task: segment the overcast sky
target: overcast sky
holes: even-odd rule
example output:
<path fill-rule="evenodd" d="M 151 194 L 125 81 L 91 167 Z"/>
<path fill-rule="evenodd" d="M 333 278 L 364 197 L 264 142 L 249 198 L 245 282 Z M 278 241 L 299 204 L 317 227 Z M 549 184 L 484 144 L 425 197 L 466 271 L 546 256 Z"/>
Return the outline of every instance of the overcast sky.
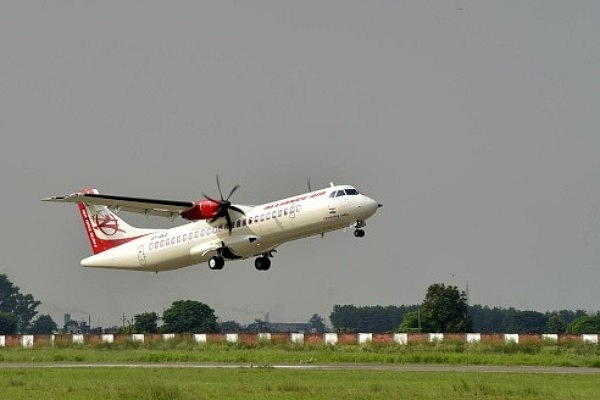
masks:
<path fill-rule="evenodd" d="M 143 2 L 131 1 L 13 1 L 0 4 L 0 177 L 2 185 L 0 272 L 43 303 L 38 311 L 50 314 L 60 326 L 64 312 L 104 327 L 149 310 L 160 314 L 176 300 L 193 299 L 209 304 L 221 319 L 248 323 L 269 313 L 270 321 L 307 321 L 315 312 L 327 318 L 335 304 L 396 305 L 420 303 L 432 282 L 469 287 L 470 303 L 543 311 L 565 309 L 599 310 L 600 254 L 600 38 L 598 1 L 254 1 L 250 2 L 202 1 Z M 315 189 L 331 182 L 351 184 L 385 205 L 368 223 L 365 239 L 355 239 L 349 229 L 280 246 L 269 273 L 258 273 L 252 260 L 227 263 L 223 271 L 210 271 L 205 264 L 158 274 L 81 268 L 79 261 L 91 253 L 75 206 L 40 202 L 42 197 L 67 194 L 92 185 L 105 193 L 196 201 L 203 191 L 216 196 L 215 176 L 218 172 L 225 191 L 240 182 L 233 202 L 255 205 L 306 191 L 307 176 Z M 142 227 L 174 226 L 170 221 L 122 214 L 127 220 Z"/>

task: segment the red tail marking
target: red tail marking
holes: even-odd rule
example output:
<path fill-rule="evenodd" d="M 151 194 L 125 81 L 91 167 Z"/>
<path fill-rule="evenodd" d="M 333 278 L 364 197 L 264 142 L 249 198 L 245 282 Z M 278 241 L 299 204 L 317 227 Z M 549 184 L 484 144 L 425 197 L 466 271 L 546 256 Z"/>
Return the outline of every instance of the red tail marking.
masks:
<path fill-rule="evenodd" d="M 96 229 L 106 236 L 112 236 L 119 232 L 126 233 L 126 231 L 119 228 L 119 221 L 113 214 L 96 214 L 91 218 L 84 203 L 78 203 L 78 207 L 83 221 L 85 230 L 89 240 L 93 253 L 97 254 L 107 250 L 118 246 L 142 236 L 141 235 L 137 236 L 122 238 L 105 239 L 100 237 L 96 234 Z M 84 193 L 95 193 L 95 189 L 86 189 L 81 191 Z"/>

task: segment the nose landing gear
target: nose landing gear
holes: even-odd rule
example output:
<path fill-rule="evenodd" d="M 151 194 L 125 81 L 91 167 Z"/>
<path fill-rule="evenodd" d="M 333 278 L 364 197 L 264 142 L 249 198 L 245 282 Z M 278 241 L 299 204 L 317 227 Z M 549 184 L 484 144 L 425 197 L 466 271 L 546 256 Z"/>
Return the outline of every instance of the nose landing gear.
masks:
<path fill-rule="evenodd" d="M 356 221 L 355 226 L 354 236 L 358 238 L 361 238 L 365 236 L 365 231 L 361 228 L 363 228 L 366 226 L 366 222 L 364 221 Z"/>

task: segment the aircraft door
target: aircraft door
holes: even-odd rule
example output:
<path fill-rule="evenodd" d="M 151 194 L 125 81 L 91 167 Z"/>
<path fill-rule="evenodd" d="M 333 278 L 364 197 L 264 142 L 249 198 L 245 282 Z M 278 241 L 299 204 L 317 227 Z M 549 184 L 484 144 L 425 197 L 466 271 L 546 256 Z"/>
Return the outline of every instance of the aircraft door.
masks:
<path fill-rule="evenodd" d="M 138 248 L 138 260 L 140 265 L 142 266 L 146 266 L 146 258 L 143 245 L 140 245 Z"/>

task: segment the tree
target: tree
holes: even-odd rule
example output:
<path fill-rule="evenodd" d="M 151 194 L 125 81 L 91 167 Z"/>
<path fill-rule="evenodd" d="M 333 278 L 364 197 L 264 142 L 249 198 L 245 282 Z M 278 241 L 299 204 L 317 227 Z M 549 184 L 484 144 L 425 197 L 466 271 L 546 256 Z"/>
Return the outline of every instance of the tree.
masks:
<path fill-rule="evenodd" d="M 423 327 L 420 320 L 420 311 L 419 310 L 406 313 L 398 329 L 399 332 L 421 332 Z"/>
<path fill-rule="evenodd" d="M 162 328 L 163 332 L 168 333 L 214 333 L 218 331 L 217 318 L 214 313 L 214 310 L 207 305 L 198 301 L 188 300 L 180 300 L 172 303 L 171 307 L 164 311 L 163 316 L 163 320 L 164 324 Z"/>
<path fill-rule="evenodd" d="M 564 323 L 556 313 L 554 313 L 549 316 L 546 326 L 546 332 L 549 333 L 556 334 L 560 334 L 565 333 L 567 325 Z"/>
<path fill-rule="evenodd" d="M 329 318 L 334 329 L 339 332 L 392 332 L 396 330 L 400 324 L 405 314 L 416 310 L 418 306 L 369 306 L 357 307 L 353 305 L 334 305 L 334 308 Z"/>
<path fill-rule="evenodd" d="M 18 320 L 16 314 L 0 311 L 0 334 L 3 335 L 11 334 L 15 334 L 17 331 Z"/>
<path fill-rule="evenodd" d="M 540 334 L 545 332 L 548 320 L 548 317 L 542 313 L 534 311 L 517 311 L 513 317 L 510 328 L 511 332 L 532 334 L 536 333 Z"/>
<path fill-rule="evenodd" d="M 573 321 L 567 328 L 567 333 L 574 334 L 596 334 L 600 332 L 600 313 L 595 314 L 597 315 L 591 316 L 583 316 Z"/>
<path fill-rule="evenodd" d="M 249 324 L 247 328 L 248 332 L 255 333 L 266 333 L 270 332 L 269 323 L 261 319 L 255 319 L 253 323 Z"/>
<path fill-rule="evenodd" d="M 33 324 L 33 325 L 31 330 L 33 334 L 51 334 L 57 330 L 57 324 L 53 320 L 50 315 L 40 315 Z"/>
<path fill-rule="evenodd" d="M 234 321 L 225 321 L 221 323 L 220 324 L 220 331 L 224 333 L 237 333 L 241 331 L 242 329 L 241 325 L 238 322 Z"/>
<path fill-rule="evenodd" d="M 26 332 L 29 328 L 32 320 L 37 314 L 36 308 L 42 303 L 35 300 L 31 294 L 24 295 L 20 293 L 20 289 L 17 287 L 9 280 L 5 274 L 0 274 L 0 312 L 9 313 L 14 314 L 17 318 L 17 332 Z"/>
<path fill-rule="evenodd" d="M 317 314 L 312 314 L 314 315 L 310 318 L 309 323 L 311 325 L 311 329 L 315 332 L 319 333 L 323 333 L 326 331 L 326 327 L 321 316 Z"/>
<path fill-rule="evenodd" d="M 422 304 L 421 310 L 422 318 L 429 332 L 443 332 L 447 333 L 460 332 L 465 332 L 471 330 L 472 323 L 467 316 L 467 297 L 464 291 L 460 292 L 456 286 L 446 286 L 443 284 L 431 284 L 428 289 L 426 296 Z"/>
<path fill-rule="evenodd" d="M 134 320 L 133 331 L 136 333 L 147 333 L 149 334 L 158 333 L 159 329 L 157 323 L 159 316 L 154 312 L 146 312 L 134 316 Z"/>

